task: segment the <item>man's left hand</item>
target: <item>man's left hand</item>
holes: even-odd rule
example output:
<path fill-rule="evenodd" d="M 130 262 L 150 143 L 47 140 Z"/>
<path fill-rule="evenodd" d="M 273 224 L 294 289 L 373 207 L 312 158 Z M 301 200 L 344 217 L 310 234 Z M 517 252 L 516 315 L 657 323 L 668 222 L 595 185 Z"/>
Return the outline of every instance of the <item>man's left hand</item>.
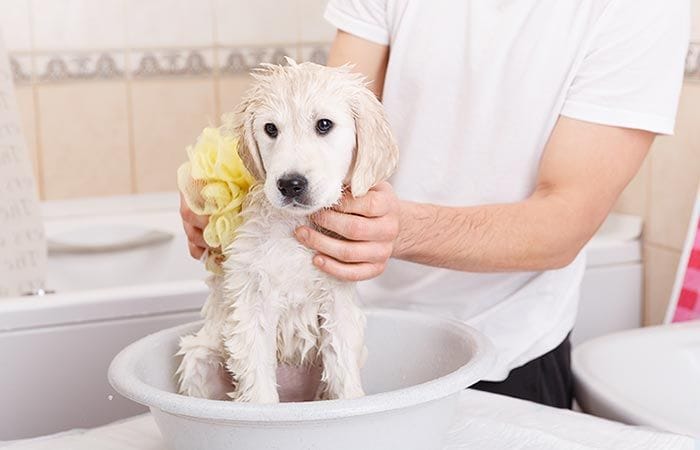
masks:
<path fill-rule="evenodd" d="M 321 227 L 344 237 L 346 240 L 336 239 L 306 226 L 299 227 L 295 232 L 296 237 L 302 244 L 319 253 L 313 257 L 313 264 L 323 271 L 345 281 L 357 281 L 370 279 L 382 274 L 394 249 L 394 244 L 399 232 L 400 203 L 388 181 L 374 187 L 364 196 L 355 198 L 349 193 L 345 193 L 339 204 L 332 209 L 322 211 L 312 216 L 312 220 Z"/>

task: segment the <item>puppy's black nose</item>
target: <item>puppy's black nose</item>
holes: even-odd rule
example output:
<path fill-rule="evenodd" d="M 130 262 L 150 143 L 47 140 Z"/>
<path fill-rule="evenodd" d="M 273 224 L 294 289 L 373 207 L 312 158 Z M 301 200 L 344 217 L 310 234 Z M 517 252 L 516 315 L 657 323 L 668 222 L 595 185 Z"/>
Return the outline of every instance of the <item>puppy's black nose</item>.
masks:
<path fill-rule="evenodd" d="M 277 180 L 277 188 L 284 197 L 292 199 L 300 197 L 305 193 L 308 186 L 308 181 L 304 176 L 297 174 L 290 174 L 282 177 Z"/>

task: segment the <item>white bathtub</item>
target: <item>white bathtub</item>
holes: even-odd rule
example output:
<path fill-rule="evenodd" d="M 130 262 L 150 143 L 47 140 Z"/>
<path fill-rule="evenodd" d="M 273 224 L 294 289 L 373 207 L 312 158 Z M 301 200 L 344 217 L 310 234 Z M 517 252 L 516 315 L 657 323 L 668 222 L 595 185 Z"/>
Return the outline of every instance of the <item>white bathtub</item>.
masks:
<path fill-rule="evenodd" d="M 188 256 L 186 241 L 178 213 L 178 196 L 173 193 L 51 202 L 43 205 L 47 236 L 53 249 L 49 256 L 47 288 L 56 292 L 43 297 L 23 297 L 0 300 L 0 441 L 40 435 L 77 427 L 91 427 L 144 411 L 140 406 L 115 396 L 106 379 L 107 367 L 113 356 L 127 344 L 151 332 L 196 319 L 206 293 L 202 265 Z"/>
<path fill-rule="evenodd" d="M 46 231 L 50 254 L 47 287 L 63 293 L 77 290 L 84 291 L 94 289 L 177 282 L 199 278 L 205 275 L 201 264 L 190 257 L 187 252 L 187 243 L 178 212 L 179 201 L 176 193 L 161 193 L 130 196 L 47 202 L 42 205 L 42 213 L 46 222 Z"/>
<path fill-rule="evenodd" d="M 0 300 L 0 441 L 35 436 L 73 428 L 93 427 L 146 410 L 115 395 L 107 381 L 107 368 L 114 355 L 129 343 L 152 332 L 197 319 L 199 310 L 206 295 L 202 265 L 189 256 L 178 212 L 177 193 L 147 195 L 46 203 L 43 208 L 48 236 L 57 252 L 49 257 L 49 288 L 57 292 L 44 297 L 26 297 Z M 574 339 L 578 341 L 616 330 L 638 326 L 641 307 L 641 268 L 637 232 L 621 237 L 618 226 L 603 227 L 600 235 L 589 246 L 589 265 L 584 281 L 581 310 Z M 112 247 L 109 251 L 96 252 L 96 247 Z M 162 233 L 168 233 L 173 237 L 165 241 Z"/>

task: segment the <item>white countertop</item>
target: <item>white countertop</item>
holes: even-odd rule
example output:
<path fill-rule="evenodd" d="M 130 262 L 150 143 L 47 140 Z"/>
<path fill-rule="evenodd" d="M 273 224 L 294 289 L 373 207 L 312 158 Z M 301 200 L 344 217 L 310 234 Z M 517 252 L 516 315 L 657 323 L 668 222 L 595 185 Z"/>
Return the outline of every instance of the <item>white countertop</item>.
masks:
<path fill-rule="evenodd" d="M 539 450 L 584 449 L 651 449 L 655 450 L 700 448 L 700 443 L 690 438 L 622 424 L 571 411 L 552 408 L 506 397 L 467 389 L 462 395 L 458 416 L 447 438 L 445 450 L 454 450 L 472 448 L 481 450 L 498 449 L 535 449 Z M 151 415 L 144 415 L 90 430 L 77 430 L 46 437 L 7 443 L 3 450 L 92 450 L 97 449 L 120 450 L 167 450 Z"/>

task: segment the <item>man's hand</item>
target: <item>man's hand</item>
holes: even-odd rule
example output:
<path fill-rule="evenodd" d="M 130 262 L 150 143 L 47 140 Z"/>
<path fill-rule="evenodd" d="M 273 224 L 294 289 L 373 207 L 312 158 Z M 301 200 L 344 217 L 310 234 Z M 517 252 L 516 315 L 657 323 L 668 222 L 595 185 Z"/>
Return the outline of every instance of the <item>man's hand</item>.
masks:
<path fill-rule="evenodd" d="M 342 280 L 351 281 L 359 281 L 376 277 L 384 271 L 387 262 L 392 255 L 395 241 L 399 232 L 399 217 L 400 203 L 389 183 L 383 182 L 373 188 L 363 197 L 354 198 L 349 194 L 345 195 L 338 206 L 331 210 L 325 210 L 313 216 L 312 220 L 321 227 L 342 236 L 347 240 L 335 239 L 306 226 L 299 227 L 294 234 L 300 242 L 318 253 L 313 259 L 313 264 L 321 270 Z"/>
<path fill-rule="evenodd" d="M 183 226 L 188 239 L 188 245 L 191 256 L 196 259 L 200 259 L 208 247 L 203 237 L 203 230 L 207 225 L 209 221 L 209 216 L 200 216 L 191 211 L 187 205 L 182 195 L 180 195 L 180 212 L 183 222 Z"/>

